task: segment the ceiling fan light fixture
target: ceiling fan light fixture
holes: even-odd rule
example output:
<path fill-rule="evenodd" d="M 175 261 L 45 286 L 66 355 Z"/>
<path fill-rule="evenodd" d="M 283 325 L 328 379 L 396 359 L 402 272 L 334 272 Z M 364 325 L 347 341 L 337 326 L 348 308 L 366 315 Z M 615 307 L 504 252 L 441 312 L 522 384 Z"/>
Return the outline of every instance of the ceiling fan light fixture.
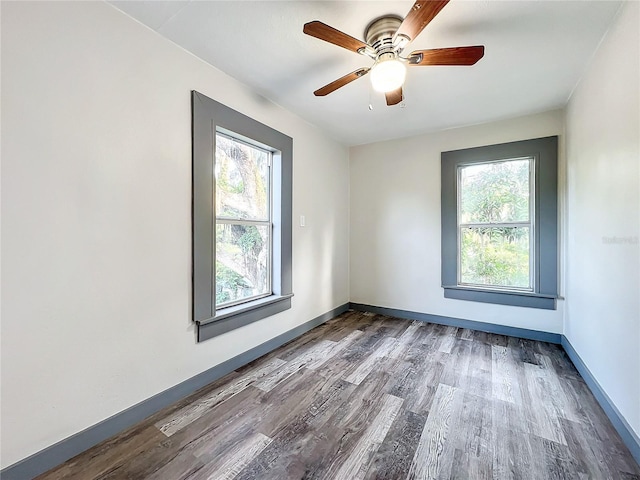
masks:
<path fill-rule="evenodd" d="M 379 58 L 378 62 L 373 66 L 370 72 L 371 76 L 371 82 L 374 90 L 384 93 L 394 91 L 401 87 L 404 83 L 406 75 L 406 67 L 404 63 L 399 60 L 391 53 L 389 58 Z"/>
<path fill-rule="evenodd" d="M 484 56 L 484 46 L 480 45 L 419 50 L 413 51 L 407 57 L 400 56 L 408 44 L 415 39 L 451 0 L 415 0 L 413 7 L 404 18 L 394 15 L 386 15 L 376 18 L 365 28 L 364 35 L 366 43 L 317 20 L 304 24 L 303 33 L 351 51 L 374 60 L 374 66 L 361 68 L 338 79 L 313 92 L 317 96 L 325 96 L 370 72 L 372 88 L 385 94 L 386 105 L 391 106 L 404 102 L 403 86 L 406 75 L 406 66 L 426 66 L 435 65 L 448 66 L 459 65 L 472 66 Z"/>

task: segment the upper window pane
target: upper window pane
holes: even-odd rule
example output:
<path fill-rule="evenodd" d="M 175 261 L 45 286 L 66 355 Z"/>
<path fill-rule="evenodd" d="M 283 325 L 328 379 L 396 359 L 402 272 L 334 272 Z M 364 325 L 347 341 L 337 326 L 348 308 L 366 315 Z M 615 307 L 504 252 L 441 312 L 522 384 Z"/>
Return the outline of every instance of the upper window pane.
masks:
<path fill-rule="evenodd" d="M 531 158 L 513 160 L 461 166 L 459 174 L 460 200 L 460 215 L 459 220 L 460 224 L 490 223 L 529 222 L 530 210 L 530 176 Z"/>
<path fill-rule="evenodd" d="M 269 164 L 271 153 L 267 151 L 247 144 L 220 134 L 216 134 L 216 156 L 215 160 L 216 186 L 216 214 L 218 218 L 225 218 L 268 221 L 270 217 L 269 212 L 270 201 L 269 192 Z"/>

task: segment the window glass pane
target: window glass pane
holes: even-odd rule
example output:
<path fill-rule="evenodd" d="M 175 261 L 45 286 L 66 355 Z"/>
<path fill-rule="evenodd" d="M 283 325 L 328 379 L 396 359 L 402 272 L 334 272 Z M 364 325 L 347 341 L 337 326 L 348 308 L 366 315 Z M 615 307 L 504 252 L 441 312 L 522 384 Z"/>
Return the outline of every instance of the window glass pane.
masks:
<path fill-rule="evenodd" d="M 216 178 L 216 217 L 221 217 L 242 219 L 269 220 L 269 166 L 270 152 L 240 142 L 223 135 L 216 134 L 216 164 L 215 168 Z"/>
<path fill-rule="evenodd" d="M 461 228 L 460 249 L 460 283 L 465 284 L 522 288 L 530 289 L 530 227 L 505 227 L 501 228 L 475 227 L 473 228 Z"/>
<path fill-rule="evenodd" d="M 232 302 L 270 293 L 269 276 L 270 263 L 269 254 L 270 239 L 269 235 L 270 227 L 266 225 L 219 224 L 216 227 L 216 305 Z"/>
<path fill-rule="evenodd" d="M 530 192 L 529 185 L 530 159 L 519 159 L 503 162 L 478 164 L 461 167 L 460 172 L 460 223 L 486 223 L 529 222 L 529 200 Z"/>

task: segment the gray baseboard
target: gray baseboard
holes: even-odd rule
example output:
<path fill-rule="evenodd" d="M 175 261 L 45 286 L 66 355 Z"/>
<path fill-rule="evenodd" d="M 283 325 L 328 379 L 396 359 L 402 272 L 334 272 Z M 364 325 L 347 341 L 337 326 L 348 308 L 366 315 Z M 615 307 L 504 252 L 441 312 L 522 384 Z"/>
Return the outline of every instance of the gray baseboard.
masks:
<path fill-rule="evenodd" d="M 567 338 L 563 335 L 561 344 L 567 354 L 613 425 L 636 461 L 640 466 L 640 439 L 622 415 L 582 360 Z"/>
<path fill-rule="evenodd" d="M 162 409 L 184 398 L 210 383 L 262 356 L 348 310 L 349 304 L 344 304 L 247 351 L 207 370 L 147 399 L 88 428 L 56 443 L 0 471 L 0 479 L 5 480 L 26 480 L 31 479 L 55 467 L 103 441 L 134 425 Z"/>
<path fill-rule="evenodd" d="M 498 334 L 520 338 L 542 341 L 557 344 L 561 344 L 561 334 L 540 331 L 500 325 L 457 318 L 423 313 L 392 308 L 374 306 L 356 303 L 350 303 L 350 308 L 354 310 L 364 311 L 402 318 L 444 325 L 464 328 L 491 333 Z"/>

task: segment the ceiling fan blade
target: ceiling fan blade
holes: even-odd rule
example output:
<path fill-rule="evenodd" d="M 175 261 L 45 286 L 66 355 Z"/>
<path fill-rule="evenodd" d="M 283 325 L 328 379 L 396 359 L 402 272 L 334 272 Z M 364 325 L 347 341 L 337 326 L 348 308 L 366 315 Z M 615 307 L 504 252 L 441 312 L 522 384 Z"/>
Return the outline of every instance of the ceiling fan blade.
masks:
<path fill-rule="evenodd" d="M 315 91 L 314 94 L 316 96 L 324 96 L 367 74 L 371 68 L 361 68 L 342 77 L 334 81 Z"/>
<path fill-rule="evenodd" d="M 430 65 L 465 65 L 467 66 L 476 64 L 484 55 L 484 46 L 468 46 L 466 47 L 459 47 L 419 50 L 412 52 L 409 57 L 409 65 L 425 66 Z"/>
<path fill-rule="evenodd" d="M 395 37 L 401 36 L 405 37 L 410 41 L 414 39 L 435 17 L 447 4 L 450 0 L 417 0 L 414 4 L 396 32 Z"/>
<path fill-rule="evenodd" d="M 357 53 L 359 49 L 365 48 L 367 44 L 319 21 L 312 21 L 304 25 L 303 32 L 306 34 L 336 45 Z"/>
<path fill-rule="evenodd" d="M 402 87 L 398 88 L 398 89 L 388 92 L 385 93 L 386 102 L 388 106 L 396 105 L 396 104 L 400 103 L 403 99 L 403 92 Z"/>

